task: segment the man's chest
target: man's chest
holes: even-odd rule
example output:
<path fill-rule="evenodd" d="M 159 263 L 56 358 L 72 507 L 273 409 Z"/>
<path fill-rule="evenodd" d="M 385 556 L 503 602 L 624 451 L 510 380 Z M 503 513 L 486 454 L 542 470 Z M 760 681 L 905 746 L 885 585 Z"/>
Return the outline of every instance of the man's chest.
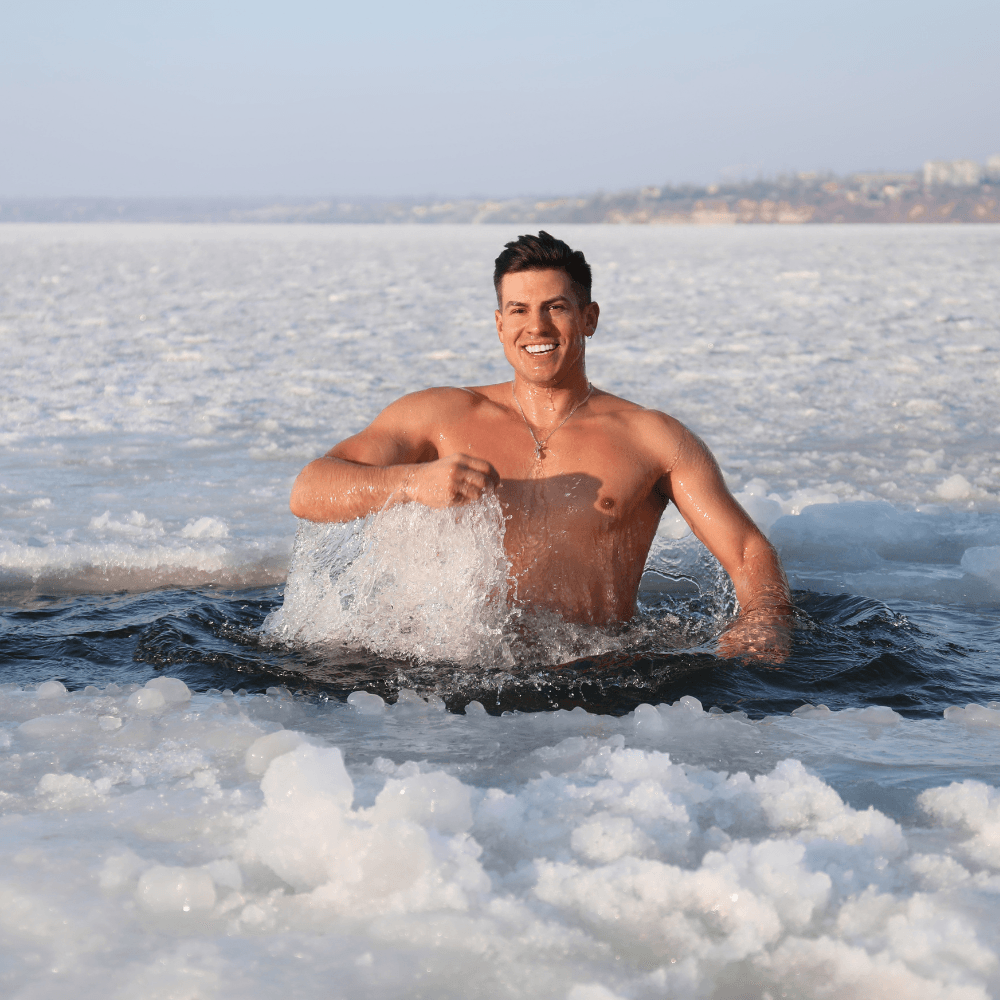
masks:
<path fill-rule="evenodd" d="M 637 520 L 658 519 L 666 501 L 657 488 L 663 473 L 654 460 L 622 435 L 596 428 L 592 420 L 575 427 L 561 427 L 546 440 L 544 433 L 533 439 L 526 427 L 508 423 L 500 428 L 468 426 L 450 429 L 442 435 L 438 449 L 440 456 L 457 451 L 490 461 L 500 477 L 498 497 L 513 521 L 546 526 L 548 530 L 612 529 Z"/>

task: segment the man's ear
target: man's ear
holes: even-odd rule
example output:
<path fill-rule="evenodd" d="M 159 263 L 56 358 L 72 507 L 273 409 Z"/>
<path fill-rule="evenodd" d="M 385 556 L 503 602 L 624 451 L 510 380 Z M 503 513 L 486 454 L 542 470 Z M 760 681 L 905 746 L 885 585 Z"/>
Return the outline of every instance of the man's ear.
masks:
<path fill-rule="evenodd" d="M 595 333 L 598 323 L 600 312 L 599 303 L 592 301 L 584 307 L 584 317 L 587 330 L 586 336 L 591 337 Z"/>
<path fill-rule="evenodd" d="M 502 313 L 498 308 L 495 312 L 495 322 L 498 335 L 499 339 L 502 341 L 503 337 L 502 328 Z"/>

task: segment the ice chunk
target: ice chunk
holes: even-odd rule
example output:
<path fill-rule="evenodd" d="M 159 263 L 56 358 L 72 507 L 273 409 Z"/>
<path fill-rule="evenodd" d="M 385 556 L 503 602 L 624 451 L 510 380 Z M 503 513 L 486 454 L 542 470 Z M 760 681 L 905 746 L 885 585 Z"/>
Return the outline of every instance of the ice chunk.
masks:
<path fill-rule="evenodd" d="M 469 830 L 473 821 L 468 787 L 443 771 L 400 779 L 389 779 L 379 794 L 373 809 L 368 815 L 375 822 L 384 822 L 394 819 L 408 819 L 425 826 L 433 827 L 445 833 L 457 833 Z"/>
<path fill-rule="evenodd" d="M 968 498 L 975 491 L 972 485 L 962 474 L 955 474 L 940 482 L 935 488 L 935 494 L 945 500 L 959 500 Z"/>
<path fill-rule="evenodd" d="M 225 521 L 216 517 L 203 516 L 197 519 L 189 521 L 181 531 L 180 535 L 185 538 L 194 539 L 221 539 L 229 537 L 229 528 Z"/>
<path fill-rule="evenodd" d="M 252 743 L 245 753 L 245 768 L 251 775 L 263 775 L 273 760 L 281 755 L 291 752 L 304 742 L 304 737 L 298 732 L 287 730 L 281 730 L 259 738 Z"/>
<path fill-rule="evenodd" d="M 832 884 L 828 875 L 808 871 L 802 845 L 766 841 L 755 846 L 740 845 L 727 853 L 709 852 L 700 868 L 694 871 L 652 860 L 625 857 L 611 864 L 590 869 L 574 863 L 545 862 L 537 865 L 536 894 L 570 919 L 583 919 L 590 928 L 639 957 L 693 952 L 698 958 L 739 962 L 778 940 L 785 929 L 805 929 L 815 912 L 825 905 Z"/>
<path fill-rule="evenodd" d="M 823 704 L 816 706 L 809 704 L 805 704 L 792 711 L 791 715 L 798 718 L 825 719 L 832 717 L 833 714 L 829 707 Z"/>
<path fill-rule="evenodd" d="M 300 889 L 313 889 L 331 878 L 330 865 L 337 865 L 344 833 L 345 811 L 349 809 L 354 795 L 353 784 L 344 767 L 340 750 L 303 744 L 271 760 L 261 784 L 267 807 L 247 838 L 248 849 L 286 881 Z"/>
<path fill-rule="evenodd" d="M 740 495 L 749 497 L 766 498 L 770 491 L 770 486 L 767 481 L 760 477 L 752 477 L 745 485 Z"/>
<path fill-rule="evenodd" d="M 38 794 L 48 797 L 50 805 L 56 808 L 71 809 L 89 805 L 100 800 L 103 791 L 86 777 L 70 774 L 46 773 L 40 780 L 37 788 Z"/>
<path fill-rule="evenodd" d="M 975 780 L 967 780 L 962 782 L 953 782 L 949 786 L 929 789 L 921 793 L 918 800 L 925 811 L 946 822 L 962 827 L 973 836 L 961 844 L 962 851 L 974 862 L 994 871 L 1000 871 L 1000 856 L 997 851 L 997 846 L 1000 842 L 1000 790 Z"/>
<path fill-rule="evenodd" d="M 735 493 L 735 499 L 762 531 L 766 533 L 773 524 L 777 520 L 784 514 L 780 503 L 769 498 L 752 494 L 748 492 Z"/>
<path fill-rule="evenodd" d="M 109 509 L 103 515 L 91 518 L 89 527 L 93 530 L 117 533 L 129 537 L 145 540 L 158 537 L 164 533 L 163 523 L 158 519 L 149 517 L 144 513 L 133 510 L 130 515 L 120 521 L 113 518 Z"/>
<path fill-rule="evenodd" d="M 261 784 L 266 804 L 249 829 L 244 846 L 247 860 L 263 863 L 299 892 L 311 892 L 314 900 L 339 912 L 356 914 L 468 908 L 468 894 L 486 891 L 490 884 L 478 862 L 480 847 L 464 833 L 471 825 L 470 789 L 442 771 L 389 780 L 371 809 L 351 811 L 353 785 L 346 772 L 339 750 L 304 745 L 272 762 Z"/>
<path fill-rule="evenodd" d="M 185 683 L 178 678 L 168 677 L 156 677 L 146 682 L 145 689 L 157 691 L 162 695 L 166 704 L 174 705 L 190 701 L 191 697 L 191 692 Z"/>
<path fill-rule="evenodd" d="M 782 762 L 769 774 L 759 776 L 753 780 L 761 808 L 772 829 L 795 830 L 813 836 L 839 839 L 854 845 L 869 837 L 872 843 L 881 843 L 883 850 L 894 853 L 901 849 L 904 843 L 900 826 L 872 808 L 860 812 L 847 807 L 834 789 L 806 771 L 800 761 L 790 759 Z"/>
<path fill-rule="evenodd" d="M 945 719 L 951 722 L 977 726 L 985 726 L 1000 728 L 1000 705 L 993 703 L 996 707 L 981 706 L 976 704 L 970 704 L 963 708 L 954 705 L 945 709 L 943 715 Z"/>
<path fill-rule="evenodd" d="M 167 706 L 167 700 L 162 691 L 147 686 L 131 694 L 126 702 L 126 708 L 145 713 L 157 712 Z"/>
<path fill-rule="evenodd" d="M 57 680 L 50 680 L 39 684 L 36 690 L 37 697 L 41 699 L 48 699 L 57 698 L 67 694 L 67 689 L 63 683 Z"/>
<path fill-rule="evenodd" d="M 845 720 L 854 720 L 877 725 L 896 725 L 900 723 L 903 717 L 887 706 L 869 706 L 859 709 L 846 709 L 834 714 Z"/>
<path fill-rule="evenodd" d="M 664 539 L 677 540 L 690 536 L 692 530 L 675 506 L 671 504 L 664 512 L 657 527 L 657 536 Z"/>
<path fill-rule="evenodd" d="M 386 709 L 385 701 L 379 696 L 365 691 L 355 691 L 348 696 L 347 702 L 359 715 L 374 716 L 379 716 L 385 713 Z"/>
<path fill-rule="evenodd" d="M 652 732 L 664 729 L 664 722 L 663 717 L 654 706 L 647 704 L 641 704 L 634 710 L 633 717 L 636 728 L 640 729 L 644 732 Z"/>
<path fill-rule="evenodd" d="M 792 564 L 822 565 L 827 569 L 864 570 L 879 566 L 884 560 L 931 563 L 958 562 L 961 547 L 952 534 L 949 519 L 911 511 L 901 511 L 884 502 L 853 502 L 833 504 L 818 504 L 807 507 L 799 515 L 782 517 L 773 525 L 769 537 L 778 549 L 782 559 Z"/>

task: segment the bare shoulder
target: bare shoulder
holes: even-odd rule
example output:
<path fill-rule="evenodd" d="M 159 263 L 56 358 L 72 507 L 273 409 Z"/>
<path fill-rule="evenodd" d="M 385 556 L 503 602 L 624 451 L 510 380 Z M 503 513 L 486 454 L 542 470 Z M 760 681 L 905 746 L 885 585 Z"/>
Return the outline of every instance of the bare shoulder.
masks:
<path fill-rule="evenodd" d="M 436 456 L 436 440 L 442 428 L 467 416 L 472 398 L 468 392 L 452 387 L 435 387 L 407 394 L 392 402 L 364 429 L 336 445 L 328 452 L 326 456 L 369 465 L 389 465 L 408 462 L 428 461 Z"/>
<path fill-rule="evenodd" d="M 408 423 L 415 421 L 419 423 L 429 422 L 435 424 L 454 418 L 459 418 L 472 407 L 476 405 L 477 395 L 469 390 L 451 386 L 437 386 L 406 394 L 388 405 L 377 417 L 375 423 L 392 423 L 402 420 Z"/>
<path fill-rule="evenodd" d="M 660 410 L 652 409 L 605 392 L 595 393 L 592 402 L 596 414 L 619 425 L 631 443 L 653 453 L 664 467 L 664 471 L 669 471 L 690 452 L 707 452 L 705 445 L 682 423 L 674 417 Z"/>

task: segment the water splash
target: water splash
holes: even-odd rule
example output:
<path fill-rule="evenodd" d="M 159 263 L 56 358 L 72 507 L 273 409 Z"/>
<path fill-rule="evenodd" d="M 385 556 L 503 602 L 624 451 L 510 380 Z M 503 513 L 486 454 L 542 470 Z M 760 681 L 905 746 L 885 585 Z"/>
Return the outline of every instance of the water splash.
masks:
<path fill-rule="evenodd" d="M 498 500 L 491 496 L 471 505 L 439 511 L 416 504 L 401 504 L 349 525 L 301 523 L 296 537 L 283 607 L 266 618 L 263 634 L 291 644 L 333 644 L 362 647 L 386 657 L 418 661 L 487 662 L 497 666 L 514 663 L 504 634 L 512 614 L 507 604 L 509 566 L 503 548 L 504 519 Z"/>
<path fill-rule="evenodd" d="M 637 618 L 628 625 L 606 628 L 569 623 L 553 613 L 508 606 L 510 567 L 504 551 L 504 516 L 495 496 L 465 506 L 438 511 L 416 504 L 399 505 L 349 524 L 299 524 L 282 608 L 267 617 L 261 635 L 285 645 L 367 650 L 380 656 L 412 663 L 447 663 L 501 672 L 527 665 L 537 667 L 641 648 L 689 649 L 710 640 L 736 610 L 731 585 L 716 560 L 694 539 L 656 539 L 650 554 Z"/>

